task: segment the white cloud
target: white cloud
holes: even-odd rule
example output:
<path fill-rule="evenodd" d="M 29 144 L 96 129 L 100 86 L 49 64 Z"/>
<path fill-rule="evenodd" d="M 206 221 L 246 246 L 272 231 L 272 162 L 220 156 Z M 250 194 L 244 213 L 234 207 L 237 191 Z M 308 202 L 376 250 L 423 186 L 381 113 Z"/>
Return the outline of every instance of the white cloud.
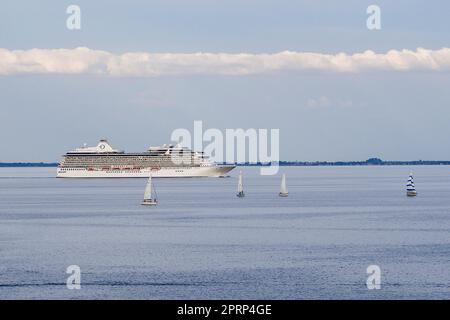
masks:
<path fill-rule="evenodd" d="M 325 96 L 322 96 L 318 98 L 317 99 L 313 98 L 308 99 L 306 105 L 310 108 L 327 107 L 331 105 L 331 102 L 329 98 Z"/>
<path fill-rule="evenodd" d="M 217 53 L 159 53 L 133 52 L 120 54 L 80 47 L 73 49 L 42 49 L 16 50 L 0 49 L 0 75 L 23 74 L 95 74 L 121 76 L 150 76 L 173 75 L 213 74 L 224 75 L 242 75 L 271 73 L 283 71 L 303 71 L 362 72 L 374 70 L 393 71 L 411 71 L 415 70 L 444 71 L 450 71 L 450 48 L 444 48 L 437 50 L 431 50 L 419 48 L 414 51 L 408 50 L 391 50 L 386 53 L 376 53 L 372 51 L 366 51 L 362 53 L 348 54 L 343 53 L 331 54 L 286 51 L 272 54 L 257 54 L 241 53 L 237 54 Z"/>
<path fill-rule="evenodd" d="M 309 98 L 306 102 L 306 106 L 309 108 L 324 108 L 332 106 L 340 107 L 345 108 L 354 106 L 353 105 L 353 101 L 348 99 L 332 99 L 326 96 L 321 96 L 318 98 Z"/>

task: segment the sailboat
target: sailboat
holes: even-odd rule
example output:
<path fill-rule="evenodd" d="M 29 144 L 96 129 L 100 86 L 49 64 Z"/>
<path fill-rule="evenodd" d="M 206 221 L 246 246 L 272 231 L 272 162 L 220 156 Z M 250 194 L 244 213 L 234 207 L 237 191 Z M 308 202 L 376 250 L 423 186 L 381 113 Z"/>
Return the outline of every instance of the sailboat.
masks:
<path fill-rule="evenodd" d="M 286 178 L 284 173 L 282 176 L 281 188 L 280 189 L 279 196 L 282 197 L 287 197 L 288 195 L 288 190 L 286 184 Z"/>
<path fill-rule="evenodd" d="M 238 182 L 237 197 L 241 197 L 241 198 L 245 196 L 243 188 L 243 178 L 242 171 L 240 171 Z"/>
<path fill-rule="evenodd" d="M 412 173 L 410 173 L 407 184 L 407 196 L 415 196 L 417 195 L 417 191 L 416 191 L 413 179 Z"/>
<path fill-rule="evenodd" d="M 152 189 L 154 189 L 152 185 L 152 179 L 151 174 L 149 178 L 150 179 L 148 179 L 144 194 L 144 198 L 141 204 L 144 205 L 157 205 L 156 190 L 153 198 Z"/>

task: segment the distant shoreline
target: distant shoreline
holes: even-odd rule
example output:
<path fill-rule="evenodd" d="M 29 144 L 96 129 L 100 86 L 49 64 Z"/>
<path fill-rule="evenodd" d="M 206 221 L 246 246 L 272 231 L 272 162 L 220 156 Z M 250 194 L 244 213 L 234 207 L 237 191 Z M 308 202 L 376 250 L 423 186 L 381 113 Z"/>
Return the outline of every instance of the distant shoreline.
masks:
<path fill-rule="evenodd" d="M 372 158 L 364 161 L 338 161 L 334 162 L 322 161 L 314 161 L 310 162 L 300 161 L 280 161 L 278 166 L 402 166 L 409 165 L 407 166 L 424 165 L 450 165 L 450 160 L 424 160 L 402 161 L 385 161 L 378 158 Z M 271 164 L 253 163 L 255 164 L 245 163 L 238 163 L 237 166 L 265 166 Z"/>
<path fill-rule="evenodd" d="M 54 163 L 34 162 L 12 162 L 10 163 L 0 163 L 0 168 L 17 167 L 57 167 L 58 165 L 58 163 Z"/>
<path fill-rule="evenodd" d="M 411 166 L 420 165 L 450 165 L 450 160 L 425 160 L 403 161 L 385 161 L 378 158 L 372 158 L 365 161 L 335 161 L 337 162 L 319 161 L 308 162 L 302 161 L 281 161 L 277 164 L 280 166 L 402 166 L 407 165 Z M 56 167 L 60 164 L 56 163 L 36 162 L 16 162 L 4 163 L 0 162 L 0 168 L 29 167 Z M 267 166 L 272 165 L 269 163 L 235 163 L 236 166 Z"/>
<path fill-rule="evenodd" d="M 409 166 L 432 165 L 445 165 L 450 166 L 450 161 L 387 161 L 381 164 L 372 164 L 358 161 L 352 162 L 286 162 L 282 161 L 277 165 L 282 166 L 289 167 L 287 166 L 298 167 L 314 167 L 323 166 L 321 167 L 329 166 L 333 166 L 337 167 L 342 166 Z M 255 163 L 237 163 L 236 166 L 270 166 L 270 164 Z"/>

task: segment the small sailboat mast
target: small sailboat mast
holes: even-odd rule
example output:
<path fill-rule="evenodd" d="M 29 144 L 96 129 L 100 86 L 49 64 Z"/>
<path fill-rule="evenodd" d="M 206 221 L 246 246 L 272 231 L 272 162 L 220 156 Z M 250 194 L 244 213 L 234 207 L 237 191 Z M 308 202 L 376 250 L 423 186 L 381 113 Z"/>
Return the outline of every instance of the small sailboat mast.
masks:
<path fill-rule="evenodd" d="M 152 179 L 151 174 L 149 178 L 150 179 L 148 179 L 144 194 L 144 199 L 142 203 L 142 205 L 157 205 L 156 192 L 154 198 L 153 195 L 153 190 Z"/>
<path fill-rule="evenodd" d="M 282 176 L 282 178 L 281 185 L 279 195 L 281 197 L 287 197 L 288 195 L 288 191 L 286 183 L 286 177 L 284 173 Z"/>
<path fill-rule="evenodd" d="M 413 177 L 412 173 L 410 173 L 407 183 L 407 196 L 416 196 L 417 194 L 417 192 L 415 188 Z"/>
<path fill-rule="evenodd" d="M 243 186 L 243 176 L 242 171 L 240 171 L 238 181 L 237 196 L 239 197 L 243 197 L 245 196 Z"/>

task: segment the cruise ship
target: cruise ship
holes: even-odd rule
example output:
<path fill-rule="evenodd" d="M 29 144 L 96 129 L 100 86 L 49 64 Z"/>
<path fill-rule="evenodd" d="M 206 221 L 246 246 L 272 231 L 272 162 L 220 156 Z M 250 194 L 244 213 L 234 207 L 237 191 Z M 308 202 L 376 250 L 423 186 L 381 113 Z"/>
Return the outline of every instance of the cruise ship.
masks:
<path fill-rule="evenodd" d="M 136 153 L 128 153 L 113 148 L 106 139 L 101 139 L 97 146 L 93 147 L 84 146 L 68 152 L 64 155 L 62 160 L 57 169 L 57 177 L 66 178 L 100 178 L 155 177 L 223 177 L 236 166 L 230 165 L 220 165 L 213 162 L 202 152 L 196 152 L 179 145 L 166 145 L 155 147 L 150 147 L 146 152 Z"/>

